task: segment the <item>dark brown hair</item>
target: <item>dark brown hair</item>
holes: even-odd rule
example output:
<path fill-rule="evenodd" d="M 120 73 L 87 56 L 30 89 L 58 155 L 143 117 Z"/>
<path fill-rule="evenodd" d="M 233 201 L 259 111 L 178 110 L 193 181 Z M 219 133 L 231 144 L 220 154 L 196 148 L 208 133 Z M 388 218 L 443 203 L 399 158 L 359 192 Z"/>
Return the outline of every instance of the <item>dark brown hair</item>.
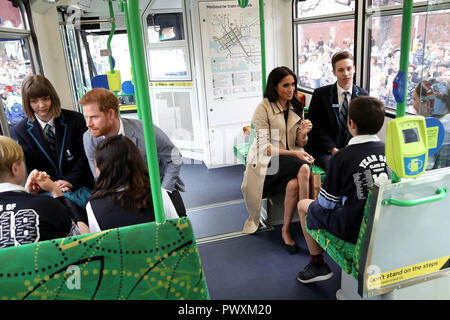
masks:
<path fill-rule="evenodd" d="M 271 71 L 268 77 L 266 88 L 264 92 L 264 98 L 267 98 L 270 102 L 274 102 L 278 99 L 278 95 L 276 89 L 277 85 L 281 82 L 284 77 L 291 75 L 294 79 L 295 84 L 295 88 L 293 97 L 290 101 L 293 107 L 295 112 L 301 117 L 302 117 L 303 106 L 297 96 L 297 76 L 287 67 L 282 66 L 276 68 Z"/>
<path fill-rule="evenodd" d="M 352 59 L 350 60 L 354 61 L 353 55 L 350 52 L 346 51 L 339 51 L 341 52 L 337 52 L 332 56 L 331 61 L 332 65 L 332 69 L 335 70 L 336 63 L 339 61 L 346 59 Z"/>
<path fill-rule="evenodd" d="M 119 101 L 113 92 L 110 91 L 103 88 L 94 88 L 86 93 L 78 102 L 82 106 L 86 104 L 93 103 L 97 103 L 100 111 L 104 113 L 111 109 L 115 110 L 117 115 L 119 112 Z"/>
<path fill-rule="evenodd" d="M 373 97 L 367 96 L 361 96 L 352 100 L 349 106 L 349 110 L 348 117 L 357 124 L 358 134 L 362 135 L 365 134 L 375 134 L 379 132 L 382 127 L 384 122 L 385 112 L 385 107 L 383 103 L 378 99 Z"/>
<path fill-rule="evenodd" d="M 51 83 L 48 79 L 41 75 L 31 75 L 26 77 L 22 83 L 21 91 L 22 99 L 22 104 L 24 112 L 31 121 L 35 120 L 34 112 L 30 105 L 30 100 L 45 97 L 50 97 L 51 101 L 51 111 L 54 119 L 55 118 L 59 117 L 61 110 L 61 103 L 57 93 L 55 89 Z"/>
<path fill-rule="evenodd" d="M 91 199 L 101 198 L 110 195 L 124 209 L 135 211 L 139 211 L 153 208 L 148 169 L 136 145 L 127 137 L 120 135 L 116 135 L 105 139 L 98 144 L 95 151 L 95 157 L 96 165 L 100 171 L 99 177 L 97 179 L 92 194 Z M 117 191 L 124 188 L 122 193 Z"/>

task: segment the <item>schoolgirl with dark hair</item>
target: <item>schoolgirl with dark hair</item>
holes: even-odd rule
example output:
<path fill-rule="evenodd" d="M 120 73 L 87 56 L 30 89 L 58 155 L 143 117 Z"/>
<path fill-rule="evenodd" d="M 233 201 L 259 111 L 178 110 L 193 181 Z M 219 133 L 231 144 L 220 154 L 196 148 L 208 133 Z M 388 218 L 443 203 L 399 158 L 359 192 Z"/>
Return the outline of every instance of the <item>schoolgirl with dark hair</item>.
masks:
<path fill-rule="evenodd" d="M 262 198 L 271 197 L 279 193 L 285 192 L 284 211 L 284 220 L 282 230 L 282 239 L 287 250 L 292 253 L 298 251 L 298 247 L 290 235 L 289 229 L 298 200 L 309 197 L 309 179 L 310 173 L 309 164 L 315 160 L 303 150 L 303 146 L 308 142 L 308 132 L 312 129 L 311 121 L 303 119 L 303 107 L 297 97 L 297 77 L 288 67 L 276 67 L 269 75 L 263 101 L 257 107 L 252 118 L 252 122 L 255 132 L 255 138 L 249 150 L 246 169 L 241 189 L 250 216 L 245 223 L 243 232 L 248 233 L 253 233 L 259 228 L 261 203 Z"/>
<path fill-rule="evenodd" d="M 115 135 L 101 141 L 95 149 L 95 162 L 98 176 L 89 202 L 86 207 L 89 223 L 89 230 L 93 232 L 119 227 L 154 221 L 155 219 L 148 169 L 136 145 L 128 138 L 122 135 Z M 168 195 L 163 192 L 163 200 L 167 219 L 178 217 Z"/>

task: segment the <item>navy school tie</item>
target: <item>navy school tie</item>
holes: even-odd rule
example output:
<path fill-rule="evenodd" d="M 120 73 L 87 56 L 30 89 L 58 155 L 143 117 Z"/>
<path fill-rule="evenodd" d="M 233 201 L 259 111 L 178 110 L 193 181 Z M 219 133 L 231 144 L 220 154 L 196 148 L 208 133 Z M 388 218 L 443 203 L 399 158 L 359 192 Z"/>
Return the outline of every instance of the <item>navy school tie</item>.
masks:
<path fill-rule="evenodd" d="M 339 136 L 338 139 L 338 143 L 340 147 L 344 147 L 346 145 L 347 135 L 347 123 L 348 107 L 348 103 L 347 96 L 350 92 L 344 91 L 344 98 L 341 110 L 339 114 L 340 128 Z"/>
<path fill-rule="evenodd" d="M 56 160 L 56 139 L 55 135 L 51 129 L 51 125 L 47 124 L 46 124 L 44 128 L 47 138 L 48 145 L 51 153 L 52 158 Z"/>

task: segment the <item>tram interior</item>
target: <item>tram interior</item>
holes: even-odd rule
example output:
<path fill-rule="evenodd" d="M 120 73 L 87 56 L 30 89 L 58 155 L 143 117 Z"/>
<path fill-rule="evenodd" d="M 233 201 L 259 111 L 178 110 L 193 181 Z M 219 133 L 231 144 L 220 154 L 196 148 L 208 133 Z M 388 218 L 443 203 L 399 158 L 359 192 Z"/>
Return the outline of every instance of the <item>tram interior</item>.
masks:
<path fill-rule="evenodd" d="M 243 225 L 248 216 L 241 190 L 241 185 L 245 166 L 233 155 L 233 145 L 249 141 L 242 128 L 250 123 L 252 113 L 262 97 L 261 49 L 260 44 L 258 0 L 250 0 L 246 11 L 236 5 L 238 1 L 174 0 L 139 1 L 146 56 L 153 121 L 167 134 L 182 153 L 184 162 L 180 173 L 187 190 L 182 194 L 188 216 L 192 223 L 211 299 L 230 300 L 334 300 L 341 285 L 341 269 L 327 254 L 324 258 L 334 273 L 333 279 L 308 286 L 300 285 L 294 278 L 310 258 L 297 216 L 292 224 L 291 233 L 300 248 L 300 253 L 290 254 L 284 249 L 281 234 L 282 213 L 275 210 L 265 201 L 261 228 L 253 236 L 242 233 Z M 114 12 L 109 12 L 108 1 L 74 0 L 45 1 L 35 0 L 30 5 L 33 28 L 24 23 L 16 28 L 14 21 L 6 25 L 5 18 L 0 26 L 0 87 L 6 120 L 9 127 L 14 126 L 22 117 L 19 110 L 13 112 L 20 103 L 20 82 L 27 73 L 43 73 L 52 80 L 63 101 L 63 106 L 80 111 L 77 101 L 111 66 L 105 52 L 112 27 L 110 19 L 114 15 L 115 28 L 110 45 L 115 64 L 114 69 L 120 71 L 123 91 L 119 93 L 121 117 L 139 118 L 131 82 L 132 78 L 125 19 L 118 7 L 119 1 L 112 1 Z M 402 0 L 359 1 L 315 0 L 311 1 L 265 0 L 266 71 L 283 64 L 290 67 L 297 73 L 299 90 L 304 94 L 308 105 L 314 88 L 336 81 L 328 65 L 330 54 L 338 48 L 356 52 L 356 83 L 370 89 L 370 94 L 380 98 L 387 106 L 386 123 L 395 117 L 396 105 L 390 87 L 398 67 Z M 428 77 L 438 78 L 450 85 L 450 50 L 449 33 L 450 1 L 414 1 L 413 23 L 406 109 L 407 114 L 416 114 L 412 102 L 413 85 Z M 236 26 L 241 27 L 245 48 L 224 40 Z M 11 7 L 11 1 L 0 0 L 0 6 Z M 9 134 L 6 126 L 2 125 L 2 134 Z M 442 298 L 437 291 L 430 299 Z M 379 138 L 385 139 L 384 126 Z M 228 83 L 233 72 L 233 87 Z"/>

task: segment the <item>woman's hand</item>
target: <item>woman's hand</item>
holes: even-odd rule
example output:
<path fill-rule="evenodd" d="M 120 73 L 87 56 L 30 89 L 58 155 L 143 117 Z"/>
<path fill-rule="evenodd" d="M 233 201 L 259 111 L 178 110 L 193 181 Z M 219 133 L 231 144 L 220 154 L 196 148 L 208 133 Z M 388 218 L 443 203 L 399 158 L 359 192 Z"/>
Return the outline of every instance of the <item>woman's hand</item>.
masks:
<path fill-rule="evenodd" d="M 65 180 L 59 180 L 54 183 L 59 187 L 62 192 L 70 192 L 73 187 L 73 185 L 69 182 Z"/>
<path fill-rule="evenodd" d="M 312 130 L 312 123 L 311 121 L 306 119 L 302 119 L 300 124 L 301 132 L 301 133 L 306 135 L 307 134 Z"/>
<path fill-rule="evenodd" d="M 306 163 L 311 164 L 313 163 L 315 159 L 310 155 L 307 152 L 303 151 L 296 151 L 295 154 L 298 158 L 302 160 L 308 162 Z"/>

